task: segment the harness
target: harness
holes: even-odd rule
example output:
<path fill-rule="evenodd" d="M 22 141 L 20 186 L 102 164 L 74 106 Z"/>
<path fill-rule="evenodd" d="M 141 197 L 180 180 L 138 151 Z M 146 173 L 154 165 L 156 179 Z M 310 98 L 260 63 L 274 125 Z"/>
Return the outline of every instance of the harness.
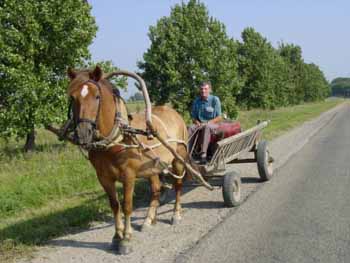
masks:
<path fill-rule="evenodd" d="M 183 141 L 169 138 L 164 139 L 152 125 L 151 105 L 146 86 L 144 81 L 136 74 L 128 71 L 120 70 L 119 71 L 113 72 L 103 78 L 108 79 L 114 76 L 122 75 L 131 77 L 135 79 L 139 82 L 144 96 L 146 108 L 145 112 L 146 128 L 145 130 L 134 128 L 129 125 L 128 121 L 123 119 L 122 113 L 118 109 L 118 105 L 116 105 L 116 112 L 114 118 L 114 124 L 112 129 L 108 136 L 104 136 L 99 132 L 98 121 L 102 99 L 101 86 L 96 82 L 92 80 L 89 80 L 82 84 L 90 83 L 94 84 L 100 93 L 98 98 L 99 102 L 96 116 L 94 120 L 76 117 L 74 114 L 73 109 L 74 99 L 70 98 L 67 116 L 67 120 L 59 130 L 50 125 L 46 128 L 58 136 L 60 140 L 67 140 L 75 144 L 80 146 L 82 151 L 98 150 L 99 151 L 107 150 L 111 147 L 115 146 L 119 146 L 118 152 L 131 148 L 149 150 L 154 156 L 155 165 L 166 165 L 160 161 L 160 157 L 156 155 L 153 151 L 156 147 L 164 146 L 179 162 L 185 166 L 185 170 L 190 173 L 203 185 L 210 190 L 214 189 L 210 184 L 205 181 L 200 173 L 195 169 L 172 148 L 169 143 L 181 143 L 187 147 L 187 143 Z M 93 128 L 93 141 L 87 145 L 79 145 L 76 130 L 79 123 L 89 122 Z M 143 135 L 150 139 L 154 137 L 158 139 L 160 143 L 149 145 L 145 144 L 138 140 L 137 135 Z M 177 176 L 168 170 L 169 166 L 167 166 L 163 169 L 163 173 L 169 173 L 176 178 L 183 178 L 185 173 L 181 176 Z M 123 143 L 124 137 L 129 135 L 133 144 L 127 144 Z M 113 92 L 116 104 L 118 99 L 123 99 Z M 161 122 L 161 125 L 166 128 L 165 124 L 158 118 Z M 165 129 L 166 133 L 168 134 L 167 129 Z"/>
<path fill-rule="evenodd" d="M 72 97 L 70 98 L 67 116 L 67 120 L 68 119 L 61 129 L 60 139 L 70 138 L 73 143 L 78 145 L 76 130 L 77 126 L 81 123 L 87 123 L 91 124 L 93 131 L 93 142 L 83 146 L 79 145 L 81 147 L 85 150 L 104 150 L 107 146 L 113 142 L 120 141 L 123 139 L 122 133 L 122 129 L 124 126 L 128 126 L 128 121 L 122 118 L 122 114 L 118 109 L 116 104 L 116 110 L 114 118 L 114 124 L 112 129 L 108 136 L 103 136 L 99 131 L 98 124 L 101 106 L 103 98 L 102 97 L 101 87 L 99 83 L 92 80 L 88 80 L 81 85 L 84 85 L 90 83 L 94 84 L 97 87 L 99 94 L 97 98 L 98 102 L 97 114 L 94 120 L 74 116 L 73 110 L 74 100 Z M 113 92 L 114 99 L 117 105 L 117 99 L 123 99 L 114 92 Z"/>
<path fill-rule="evenodd" d="M 136 136 L 139 135 L 150 137 L 150 131 L 140 129 L 132 127 L 129 125 L 127 120 L 123 119 L 122 114 L 118 109 L 116 104 L 116 111 L 114 119 L 114 123 L 111 133 L 106 137 L 102 136 L 99 131 L 98 123 L 102 101 L 103 101 L 100 83 L 92 80 L 88 80 L 81 85 L 84 85 L 90 83 L 94 84 L 97 88 L 99 93 L 98 100 L 98 107 L 96 116 L 94 120 L 79 117 L 75 118 L 73 111 L 73 106 L 74 102 L 73 98 L 70 99 L 67 116 L 68 120 L 62 129 L 62 139 L 71 133 L 73 133 L 73 142 L 77 145 L 77 136 L 75 131 L 78 125 L 85 122 L 91 124 L 93 129 L 93 142 L 83 146 L 82 145 L 78 145 L 86 159 L 87 155 L 86 151 L 93 150 L 97 150 L 101 151 L 110 149 L 110 148 L 119 146 L 116 153 L 124 151 L 128 149 L 137 149 L 148 150 L 155 157 L 151 159 L 155 159 L 158 164 L 159 157 L 155 154 L 153 150 L 163 145 L 161 143 L 157 143 L 150 145 L 141 142 Z M 184 141 L 170 138 L 169 132 L 163 121 L 157 115 L 152 115 L 152 118 L 159 122 L 166 133 L 167 138 L 165 142 L 172 143 L 177 143 L 184 144 L 187 148 L 187 143 Z M 123 139 L 127 136 L 134 142 L 131 144 L 122 143 Z M 115 97 L 115 101 L 122 98 L 113 91 L 113 96 Z"/>

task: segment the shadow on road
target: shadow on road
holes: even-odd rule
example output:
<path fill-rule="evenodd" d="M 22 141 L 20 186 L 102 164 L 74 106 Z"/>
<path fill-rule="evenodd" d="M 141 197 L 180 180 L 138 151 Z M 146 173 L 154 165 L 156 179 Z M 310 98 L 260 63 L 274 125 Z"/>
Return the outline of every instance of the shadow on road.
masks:
<path fill-rule="evenodd" d="M 224 202 L 210 201 L 197 201 L 199 202 L 194 201 L 196 202 L 185 203 L 181 206 L 184 208 L 204 209 L 211 209 L 224 208 Z"/>
<path fill-rule="evenodd" d="M 64 239 L 66 240 L 55 240 L 48 242 L 48 244 L 57 247 L 73 247 L 77 248 L 96 249 L 101 250 L 107 252 L 107 253 L 116 254 L 116 250 L 112 247 L 111 242 L 92 242 L 82 241 L 70 240 Z"/>
<path fill-rule="evenodd" d="M 242 184 L 253 184 L 260 183 L 263 181 L 259 178 L 255 177 L 242 177 L 241 180 Z"/>

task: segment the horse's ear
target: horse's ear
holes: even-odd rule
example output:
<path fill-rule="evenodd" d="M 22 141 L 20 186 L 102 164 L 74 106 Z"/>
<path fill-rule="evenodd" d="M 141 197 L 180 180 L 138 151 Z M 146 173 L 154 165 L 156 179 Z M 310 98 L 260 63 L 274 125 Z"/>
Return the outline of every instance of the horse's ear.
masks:
<path fill-rule="evenodd" d="M 67 74 L 70 79 L 73 80 L 76 76 L 77 75 L 75 71 L 70 67 L 67 69 Z"/>
<path fill-rule="evenodd" d="M 91 79 L 97 82 L 102 78 L 103 73 L 101 68 L 97 65 L 93 71 L 88 75 L 90 75 L 90 79 Z"/>

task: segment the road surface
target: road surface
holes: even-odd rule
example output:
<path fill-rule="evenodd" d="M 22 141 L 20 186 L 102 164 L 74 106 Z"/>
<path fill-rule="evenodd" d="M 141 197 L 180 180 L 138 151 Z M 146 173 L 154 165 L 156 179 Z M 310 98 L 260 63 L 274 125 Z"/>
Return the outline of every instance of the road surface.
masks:
<path fill-rule="evenodd" d="M 244 204 L 193 247 L 185 252 L 177 256 L 176 262 L 272 262 L 350 262 L 350 107 L 346 107 L 326 126 L 318 133 L 292 158 L 279 170 L 273 180 L 265 184 L 264 188 L 250 196 Z"/>

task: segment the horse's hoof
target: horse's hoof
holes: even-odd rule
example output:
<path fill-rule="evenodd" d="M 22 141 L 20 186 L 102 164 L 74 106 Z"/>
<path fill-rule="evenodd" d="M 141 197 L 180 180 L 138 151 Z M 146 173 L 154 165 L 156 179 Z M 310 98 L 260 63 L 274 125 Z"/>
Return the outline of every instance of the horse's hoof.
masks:
<path fill-rule="evenodd" d="M 133 251 L 130 241 L 122 241 L 119 243 L 118 250 L 118 254 L 123 255 L 127 255 L 133 252 Z"/>
<path fill-rule="evenodd" d="M 122 240 L 116 237 L 113 237 L 112 240 L 110 247 L 111 250 L 118 250 L 119 245 L 121 241 Z"/>
<path fill-rule="evenodd" d="M 171 221 L 172 225 L 176 225 L 180 224 L 181 220 L 181 218 L 177 217 L 173 217 L 172 219 L 172 223 Z"/>

